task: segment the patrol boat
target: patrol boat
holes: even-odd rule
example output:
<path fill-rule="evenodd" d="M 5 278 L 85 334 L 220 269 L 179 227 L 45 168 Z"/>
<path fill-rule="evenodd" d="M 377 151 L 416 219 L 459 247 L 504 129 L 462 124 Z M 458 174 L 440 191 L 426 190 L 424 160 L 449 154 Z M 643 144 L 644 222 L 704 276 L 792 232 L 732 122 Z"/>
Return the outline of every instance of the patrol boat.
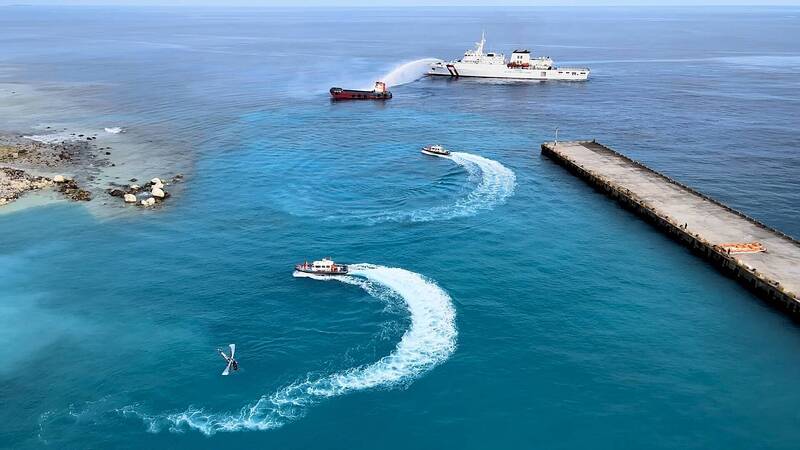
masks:
<path fill-rule="evenodd" d="M 481 40 L 476 44 L 475 48 L 466 51 L 462 59 L 447 62 L 443 61 L 433 63 L 426 74 L 431 76 L 470 77 L 533 80 L 586 81 L 591 71 L 587 68 L 556 67 L 552 59 L 546 56 L 534 58 L 529 50 L 523 49 L 514 50 L 509 61 L 502 53 L 484 52 L 485 44 L 485 34 L 482 34 Z"/>
<path fill-rule="evenodd" d="M 320 275 L 346 275 L 348 272 L 348 265 L 337 264 L 329 258 L 323 258 L 322 260 L 314 261 L 310 264 L 306 260 L 304 263 L 295 265 L 295 270 L 299 272 Z"/>
<path fill-rule="evenodd" d="M 440 145 L 429 145 L 422 148 L 421 153 L 433 156 L 446 156 L 450 155 L 450 151 L 446 149 Z"/>

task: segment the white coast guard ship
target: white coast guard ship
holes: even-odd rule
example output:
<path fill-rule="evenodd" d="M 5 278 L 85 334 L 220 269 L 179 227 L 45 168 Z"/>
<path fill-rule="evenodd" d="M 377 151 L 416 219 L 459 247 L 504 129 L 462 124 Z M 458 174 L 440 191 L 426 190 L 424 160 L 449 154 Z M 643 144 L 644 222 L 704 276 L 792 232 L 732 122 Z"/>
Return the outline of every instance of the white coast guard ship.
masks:
<path fill-rule="evenodd" d="M 482 33 L 481 41 L 476 44 L 476 48 L 466 51 L 462 59 L 446 62 L 442 61 L 432 64 L 427 74 L 434 76 L 497 78 L 512 79 L 584 81 L 588 79 L 590 68 L 578 68 L 556 67 L 551 57 L 540 57 L 532 58 L 530 50 L 520 49 L 514 51 L 508 61 L 503 53 L 484 53 L 485 41 L 485 35 Z"/>

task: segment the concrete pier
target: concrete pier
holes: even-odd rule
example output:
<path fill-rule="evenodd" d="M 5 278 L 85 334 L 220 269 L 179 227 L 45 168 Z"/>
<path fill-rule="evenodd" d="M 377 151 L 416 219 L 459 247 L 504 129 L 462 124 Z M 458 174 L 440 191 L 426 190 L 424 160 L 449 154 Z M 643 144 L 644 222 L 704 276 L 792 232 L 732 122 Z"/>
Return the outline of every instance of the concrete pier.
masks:
<path fill-rule="evenodd" d="M 759 296 L 776 303 L 795 315 L 800 317 L 800 242 L 795 239 L 643 165 L 611 149 L 593 141 L 545 143 L 541 146 L 542 153 L 646 220 L 708 261 L 724 273 L 736 279 Z"/>

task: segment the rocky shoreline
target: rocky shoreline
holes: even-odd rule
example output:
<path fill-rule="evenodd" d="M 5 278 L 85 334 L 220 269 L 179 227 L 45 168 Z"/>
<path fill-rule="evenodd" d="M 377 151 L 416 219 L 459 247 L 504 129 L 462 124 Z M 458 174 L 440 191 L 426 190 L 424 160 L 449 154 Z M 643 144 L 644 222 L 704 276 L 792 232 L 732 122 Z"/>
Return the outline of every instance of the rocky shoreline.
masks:
<path fill-rule="evenodd" d="M 71 141 L 66 140 L 59 142 L 49 143 L 37 141 L 20 135 L 0 135 L 0 164 L 10 164 L 46 168 L 60 167 L 73 164 L 83 156 L 89 154 L 92 146 L 90 141 L 75 140 Z"/>
<path fill-rule="evenodd" d="M 5 167 L 0 167 L 0 206 L 10 203 L 17 199 L 25 192 L 42 189 L 53 186 L 53 181 L 45 177 L 39 176 L 33 176 L 27 173 L 23 170 Z"/>
<path fill-rule="evenodd" d="M 89 135 L 52 130 L 47 129 L 48 134 L 33 136 L 27 136 L 20 134 L 0 134 L 0 207 L 15 201 L 28 192 L 52 188 L 68 199 L 74 201 L 91 201 L 94 196 L 91 190 L 85 186 L 94 183 L 95 193 L 102 193 L 98 188 L 97 176 L 104 167 L 113 167 L 117 165 L 110 161 L 111 146 L 101 147 L 96 144 L 97 135 Z M 183 177 L 179 173 L 168 182 L 164 182 L 159 178 L 154 178 L 141 186 L 135 184 L 123 185 L 112 182 L 105 192 L 114 197 L 121 197 L 124 203 L 147 207 L 161 203 L 171 195 L 164 189 L 167 184 L 179 182 Z"/>
<path fill-rule="evenodd" d="M 76 201 L 91 201 L 91 192 L 81 188 L 74 179 L 61 175 L 51 177 L 43 174 L 59 169 L 75 169 L 80 166 L 77 164 L 91 152 L 91 143 L 83 141 L 67 141 L 55 143 L 44 143 L 18 136 L 0 135 L 0 206 L 13 202 L 27 192 L 53 187 L 67 198 Z"/>

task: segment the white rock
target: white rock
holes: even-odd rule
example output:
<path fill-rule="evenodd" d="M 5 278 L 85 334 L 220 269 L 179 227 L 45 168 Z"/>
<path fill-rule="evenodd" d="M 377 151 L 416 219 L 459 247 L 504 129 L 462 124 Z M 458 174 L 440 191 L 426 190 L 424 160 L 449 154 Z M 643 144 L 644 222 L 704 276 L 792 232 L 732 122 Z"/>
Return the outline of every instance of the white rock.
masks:
<path fill-rule="evenodd" d="M 164 185 L 165 184 L 158 182 L 160 183 L 154 183 L 152 186 L 153 189 L 163 189 Z"/>
<path fill-rule="evenodd" d="M 141 200 L 140 204 L 143 206 L 148 206 L 147 200 Z"/>
<path fill-rule="evenodd" d="M 135 195 L 131 194 L 125 194 L 124 197 L 124 201 L 127 203 L 136 203 L 137 199 L 137 198 Z"/>
<path fill-rule="evenodd" d="M 52 181 L 45 178 L 41 178 L 43 179 L 37 181 L 31 182 L 31 185 L 36 189 L 40 189 L 49 186 L 50 186 L 54 183 Z"/>
<path fill-rule="evenodd" d="M 53 177 L 53 181 L 57 183 L 62 183 L 66 181 L 65 177 L 62 175 L 57 175 Z"/>
<path fill-rule="evenodd" d="M 133 190 L 137 190 L 140 189 L 140 186 L 136 184 L 132 184 L 128 187 Z"/>
<path fill-rule="evenodd" d="M 151 197 L 146 200 L 147 204 L 147 206 L 153 206 L 156 202 L 155 198 Z"/>
<path fill-rule="evenodd" d="M 156 184 L 162 184 L 162 180 L 161 179 L 156 177 L 156 178 L 151 179 L 151 183 Z"/>
<path fill-rule="evenodd" d="M 164 198 L 165 196 L 165 192 L 160 188 L 154 187 L 151 192 L 152 196 L 156 198 Z"/>

